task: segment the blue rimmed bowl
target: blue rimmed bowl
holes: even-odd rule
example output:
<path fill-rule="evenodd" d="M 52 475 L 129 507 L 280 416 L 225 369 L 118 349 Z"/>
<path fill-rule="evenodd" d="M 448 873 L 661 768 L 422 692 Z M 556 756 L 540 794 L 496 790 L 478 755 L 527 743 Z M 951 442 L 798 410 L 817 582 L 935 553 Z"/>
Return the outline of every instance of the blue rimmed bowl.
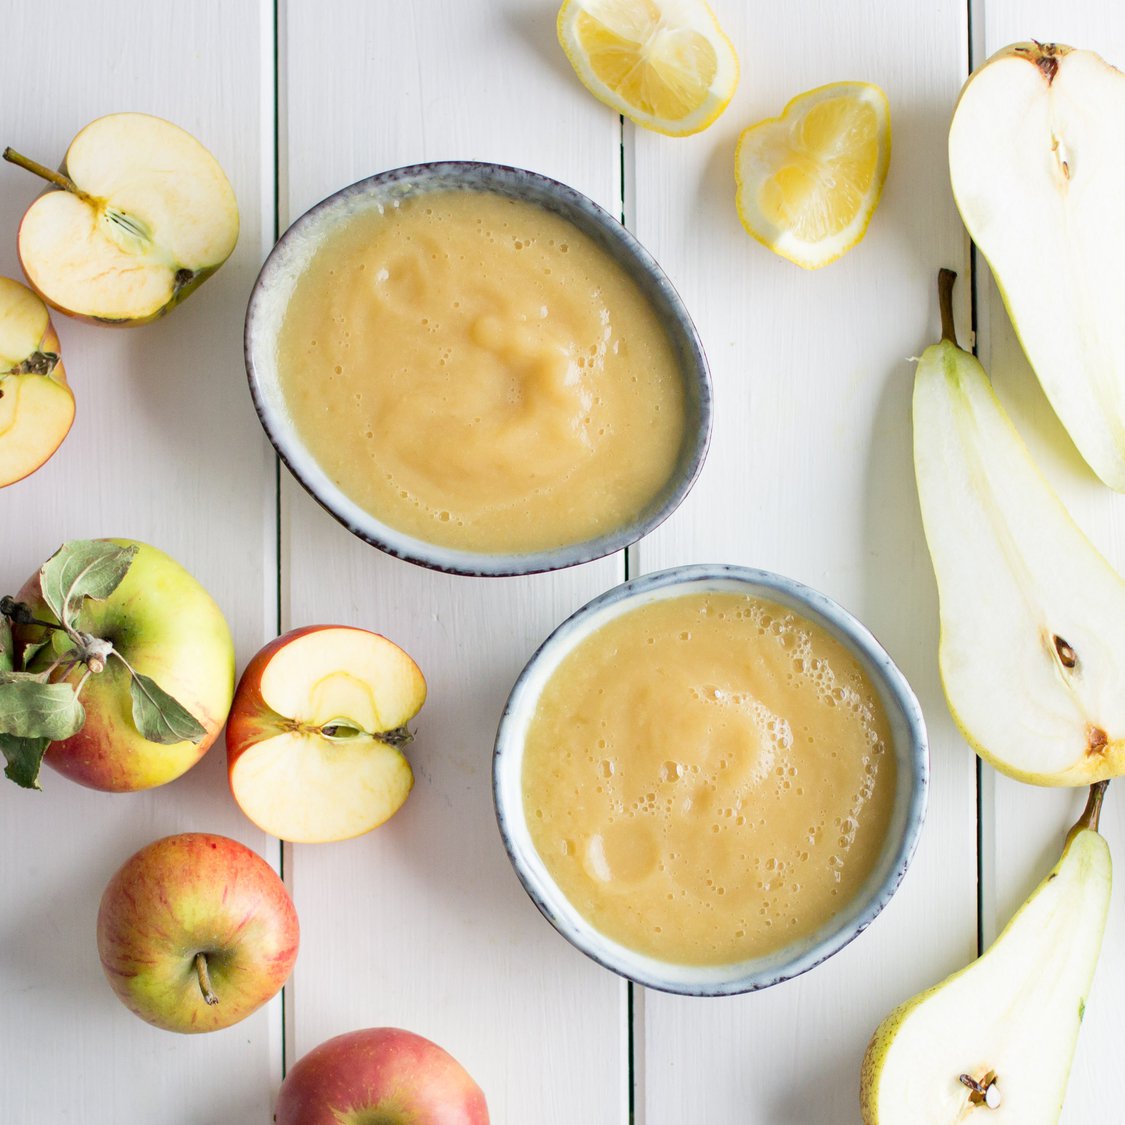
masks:
<path fill-rule="evenodd" d="M 425 164 L 389 170 L 348 186 L 310 209 L 287 230 L 266 260 L 250 296 L 245 325 L 245 359 L 253 401 L 265 431 L 291 473 L 322 506 L 358 537 L 390 554 L 433 569 L 468 575 L 496 576 L 528 574 L 571 566 L 608 555 L 634 543 L 663 522 L 683 501 L 703 466 L 711 432 L 712 392 L 708 365 L 695 326 L 676 291 L 657 263 L 618 220 L 575 189 L 531 171 L 495 164 L 457 161 Z M 665 485 L 630 522 L 597 537 L 549 549 L 523 553 L 489 553 L 451 549 L 405 533 L 385 523 L 350 499 L 307 450 L 282 394 L 277 368 L 277 341 L 289 301 L 298 280 L 328 235 L 360 213 L 379 210 L 419 195 L 450 190 L 489 193 L 530 202 L 564 218 L 597 245 L 628 274 L 655 311 L 671 343 L 685 388 L 685 427 L 675 467 Z"/>
<path fill-rule="evenodd" d="M 513 688 L 500 721 L 493 759 L 494 802 L 501 836 L 519 879 L 539 910 L 564 937 L 598 963 L 639 984 L 667 992 L 701 996 L 731 995 L 764 988 L 808 971 L 844 947 L 873 921 L 898 888 L 916 847 L 925 812 L 928 782 L 928 745 L 922 713 L 909 684 L 883 648 L 854 616 L 824 595 L 793 580 L 764 571 L 727 565 L 684 566 L 631 580 L 594 599 L 559 626 L 532 657 Z M 700 966 L 666 962 L 638 953 L 602 934 L 571 905 L 552 878 L 532 842 L 523 801 L 522 770 L 525 739 L 541 693 L 563 660 L 583 641 L 613 619 L 649 603 L 687 594 L 732 593 L 766 599 L 820 625 L 856 657 L 878 694 L 887 718 L 897 770 L 892 813 L 877 864 L 857 894 L 817 931 L 766 956 L 728 965 Z"/>

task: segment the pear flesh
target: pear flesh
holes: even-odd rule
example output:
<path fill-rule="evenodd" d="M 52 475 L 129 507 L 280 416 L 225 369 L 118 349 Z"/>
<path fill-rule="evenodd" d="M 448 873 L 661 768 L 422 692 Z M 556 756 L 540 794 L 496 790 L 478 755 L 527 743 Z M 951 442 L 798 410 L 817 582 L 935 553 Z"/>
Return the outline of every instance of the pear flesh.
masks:
<path fill-rule="evenodd" d="M 1070 834 L 1059 862 L 1018 911 L 990 948 L 969 966 L 900 1006 L 880 1025 L 867 1049 L 860 1078 L 864 1125 L 1050 1125 L 1059 1119 L 1087 995 L 1097 962 L 1110 901 L 1111 863 L 1107 844 L 1094 828 L 1079 824 Z"/>
<path fill-rule="evenodd" d="M 987 259 L 1025 353 L 1057 415 L 1090 467 L 1110 488 L 1125 492 L 1125 291 L 1125 214 L 1120 189 L 1125 180 L 1125 76 L 1092 52 L 1053 44 L 1023 43 L 1001 50 L 969 78 L 960 95 L 948 138 L 952 190 L 968 233 Z"/>
<path fill-rule="evenodd" d="M 979 361 L 947 339 L 925 350 L 916 372 L 913 404 L 915 469 L 922 517 L 939 590 L 941 631 L 939 665 L 950 711 L 971 747 L 996 768 L 1020 780 L 1042 785 L 1084 785 L 1125 772 L 1125 584 L 1077 527 L 1039 470 L 996 396 Z"/>

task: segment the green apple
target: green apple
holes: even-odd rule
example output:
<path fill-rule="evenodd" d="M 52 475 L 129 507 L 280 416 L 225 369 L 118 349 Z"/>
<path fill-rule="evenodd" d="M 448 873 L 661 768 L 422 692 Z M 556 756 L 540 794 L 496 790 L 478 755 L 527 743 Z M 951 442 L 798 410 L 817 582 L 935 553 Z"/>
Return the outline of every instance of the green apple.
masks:
<path fill-rule="evenodd" d="M 490 1119 L 484 1094 L 466 1070 L 449 1053 L 425 1037 L 397 1028 L 382 1027 L 353 1031 L 324 1042 L 302 1057 L 288 1072 L 279 1092 L 274 1121 L 278 1125 L 488 1125 Z"/>
<path fill-rule="evenodd" d="M 298 952 L 299 926 L 296 911 L 282 881 L 261 857 L 237 841 L 216 834 L 188 833 L 159 839 L 137 852 L 116 872 L 103 893 L 97 919 L 97 945 L 104 972 L 115 993 L 132 1012 L 157 1027 L 183 1033 L 214 1031 L 242 1020 L 274 996 L 288 979 Z"/>
<path fill-rule="evenodd" d="M 293 842 L 325 842 L 358 836 L 383 823 L 401 807 L 411 790 L 414 775 L 400 748 L 412 738 L 406 726 L 425 701 L 426 683 L 417 665 L 402 649 L 381 635 L 351 626 L 313 626 L 292 631 L 268 644 L 254 657 L 239 681 L 227 726 L 228 770 L 231 789 L 240 807 L 263 831 Z"/>
<path fill-rule="evenodd" d="M 69 432 L 75 413 L 75 403 L 60 357 L 59 341 L 45 305 L 37 295 L 15 280 L 0 277 L 0 487 L 22 480 L 46 461 L 55 451 Z"/>
<path fill-rule="evenodd" d="M 190 134 L 166 120 L 140 113 L 120 113 L 99 118 L 84 128 L 69 146 L 60 173 L 7 148 L 4 158 L 33 172 L 61 190 L 47 190 L 30 205 L 20 225 L 18 243 L 19 260 L 32 287 L 52 306 L 70 315 L 100 323 L 136 326 L 160 317 L 190 294 L 226 260 L 236 244 L 239 228 L 237 203 L 231 185 L 215 158 Z"/>
<path fill-rule="evenodd" d="M 175 779 L 198 761 L 219 735 L 233 698 L 235 663 L 231 634 L 220 609 L 196 579 L 166 554 L 148 545 L 121 539 L 102 541 L 133 552 L 126 574 L 106 598 L 84 597 L 71 600 L 72 629 L 61 629 L 42 588 L 46 567 L 27 581 L 17 598 L 34 622 L 15 622 L 16 641 L 29 654 L 24 672 L 78 687 L 86 718 L 77 731 L 50 743 L 43 760 L 66 777 L 95 789 L 122 792 L 151 788 Z M 159 691 L 171 697 L 196 725 L 168 724 L 165 713 L 157 713 L 144 734 L 138 726 L 138 707 Z M 138 677 L 145 677 L 146 692 L 137 693 Z M 74 637 L 83 638 L 82 652 L 75 648 Z"/>

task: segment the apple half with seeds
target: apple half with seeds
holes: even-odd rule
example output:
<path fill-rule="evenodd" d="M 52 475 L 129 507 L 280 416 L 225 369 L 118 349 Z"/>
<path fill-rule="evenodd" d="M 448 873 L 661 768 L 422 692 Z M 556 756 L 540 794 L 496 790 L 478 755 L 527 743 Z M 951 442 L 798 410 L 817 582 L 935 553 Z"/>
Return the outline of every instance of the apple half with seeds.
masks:
<path fill-rule="evenodd" d="M 59 343 L 46 306 L 38 296 L 20 282 L 0 276 L 0 488 L 23 479 L 49 459 L 69 432 L 75 413 L 75 403 L 59 353 Z"/>
<path fill-rule="evenodd" d="M 239 228 L 237 203 L 229 181 L 213 155 L 188 132 L 160 118 L 140 113 L 121 113 L 102 117 L 85 127 L 71 143 L 59 173 L 8 148 L 3 158 L 37 174 L 59 190 L 47 190 L 30 205 L 19 228 L 18 253 L 29 283 L 49 304 L 74 317 L 114 325 L 138 325 L 159 317 L 188 296 L 228 258 L 236 244 Z"/>
<path fill-rule="evenodd" d="M 426 701 L 426 683 L 417 665 L 402 649 L 381 635 L 350 626 L 311 626 L 292 631 L 271 642 L 254 657 L 239 681 L 227 726 L 228 772 L 232 793 L 245 814 L 266 833 L 294 842 L 328 842 L 356 837 L 382 824 L 402 806 L 413 786 L 413 774 L 401 748 L 413 738 L 406 725 Z"/>

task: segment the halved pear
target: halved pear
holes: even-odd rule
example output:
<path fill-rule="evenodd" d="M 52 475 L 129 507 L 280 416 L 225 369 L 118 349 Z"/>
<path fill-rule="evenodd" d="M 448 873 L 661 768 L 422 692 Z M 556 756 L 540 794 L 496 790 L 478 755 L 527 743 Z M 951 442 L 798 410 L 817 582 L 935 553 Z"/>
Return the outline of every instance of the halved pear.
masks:
<path fill-rule="evenodd" d="M 84 128 L 70 145 L 60 174 L 8 149 L 4 158 L 34 172 L 63 190 L 49 190 L 32 203 L 21 222 L 18 239 L 19 258 L 31 285 L 48 303 L 70 315 L 102 323 L 131 326 L 154 320 L 185 298 L 225 261 L 236 244 L 239 227 L 237 204 L 231 185 L 216 160 L 201 143 L 177 125 L 140 112 L 104 116 Z"/>
<path fill-rule="evenodd" d="M 402 806 L 413 786 L 413 773 L 401 749 L 412 737 L 405 724 L 421 709 L 427 693 L 424 678 L 414 661 L 397 645 L 380 635 L 351 626 L 314 626 L 289 632 L 263 648 L 247 667 L 237 687 L 227 726 L 228 778 L 235 799 L 247 816 L 269 834 L 294 842 L 324 842 L 354 837 L 379 826 Z"/>
<path fill-rule="evenodd" d="M 60 357 L 59 341 L 43 301 L 27 287 L 12 279 L 0 277 L 0 488 L 22 479 L 49 460 L 69 432 L 75 413 L 75 403 Z"/>
<path fill-rule="evenodd" d="M 938 586 L 941 628 L 939 667 L 949 707 L 966 740 L 992 765 L 1017 779 L 1043 785 L 1084 785 L 1125 772 L 1125 584 L 1077 527 L 1036 465 L 993 391 L 981 364 L 953 342 L 950 288 L 942 294 L 944 340 L 925 350 L 916 372 L 913 403 L 915 469 L 923 523 Z"/>
<path fill-rule="evenodd" d="M 1096 829 L 1105 782 L 1093 787 L 1084 815 L 1070 833 L 1058 863 L 1017 912 L 990 948 L 971 965 L 898 1007 L 878 1027 L 867 1049 L 861 1070 L 861 1103 L 865 1125 L 1050 1125 L 1058 1120 L 1088 993 L 1098 959 L 1110 901 L 1111 863 L 1108 846 Z"/>
<path fill-rule="evenodd" d="M 961 93 L 948 137 L 952 190 L 968 232 L 987 259 L 1025 353 L 1053 407 L 1083 457 L 1109 487 L 1125 492 L 1125 268 L 1125 210 L 1121 203 L 1121 186 L 1125 179 L 1125 76 L 1092 52 L 1055 44 L 1021 43 L 1004 48 L 970 76 Z"/>

